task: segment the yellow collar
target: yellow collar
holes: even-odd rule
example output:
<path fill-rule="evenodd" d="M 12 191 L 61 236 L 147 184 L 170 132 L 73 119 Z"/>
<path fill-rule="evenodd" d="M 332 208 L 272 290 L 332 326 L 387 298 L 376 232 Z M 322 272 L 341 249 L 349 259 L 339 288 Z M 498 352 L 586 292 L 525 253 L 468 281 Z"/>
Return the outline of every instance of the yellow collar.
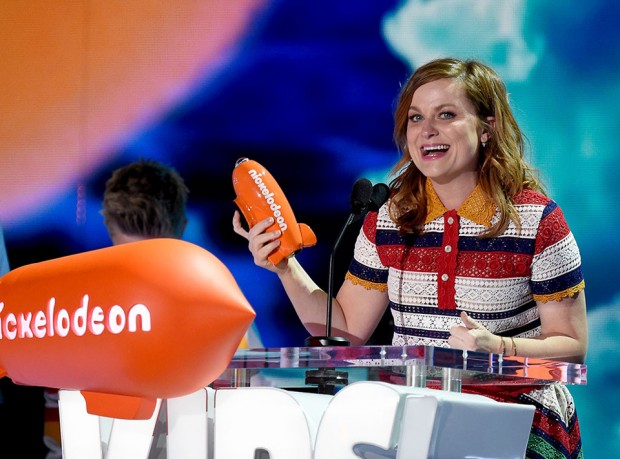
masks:
<path fill-rule="evenodd" d="M 496 211 L 496 207 L 494 203 L 485 196 L 478 184 L 470 195 L 457 210 L 457 214 L 476 223 L 487 227 L 491 227 L 491 220 Z M 427 179 L 425 185 L 427 197 L 427 215 L 424 223 L 428 223 L 439 217 L 448 211 L 436 193 L 432 185 L 431 181 Z"/>

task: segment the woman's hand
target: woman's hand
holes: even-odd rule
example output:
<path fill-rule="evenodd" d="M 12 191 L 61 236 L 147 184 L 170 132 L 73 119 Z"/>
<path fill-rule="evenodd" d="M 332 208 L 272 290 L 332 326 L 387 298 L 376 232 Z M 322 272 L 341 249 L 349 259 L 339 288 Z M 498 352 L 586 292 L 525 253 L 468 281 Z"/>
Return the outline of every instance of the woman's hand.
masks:
<path fill-rule="evenodd" d="M 461 311 L 461 319 L 464 325 L 456 325 L 451 327 L 450 331 L 451 335 L 448 340 L 448 342 L 451 348 L 500 354 L 504 351 L 501 337 L 493 334 L 469 316 L 466 312 Z"/>
<path fill-rule="evenodd" d="M 248 231 L 244 229 L 241 223 L 241 216 L 239 211 L 235 211 L 232 222 L 234 231 L 249 241 L 248 246 L 256 265 L 277 273 L 285 272 L 289 261 L 285 259 L 276 266 L 268 260 L 268 256 L 280 246 L 280 241 L 281 231 L 279 230 L 268 232 L 265 231 L 274 223 L 273 217 L 269 217 L 257 223 Z"/>

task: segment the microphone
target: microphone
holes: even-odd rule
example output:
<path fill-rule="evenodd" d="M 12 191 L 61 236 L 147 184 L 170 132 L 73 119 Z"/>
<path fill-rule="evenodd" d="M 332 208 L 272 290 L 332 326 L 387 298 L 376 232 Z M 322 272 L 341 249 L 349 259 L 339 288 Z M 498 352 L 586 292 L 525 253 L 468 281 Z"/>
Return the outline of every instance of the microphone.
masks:
<path fill-rule="evenodd" d="M 350 344 L 348 340 L 342 337 L 335 337 L 331 336 L 332 321 L 333 297 L 334 271 L 335 257 L 338 248 L 346 231 L 354 221 L 362 216 L 367 212 L 373 197 L 373 187 L 371 182 L 365 178 L 360 178 L 354 183 L 350 198 L 351 212 L 346 222 L 338 236 L 331 252 L 329 264 L 329 276 L 327 298 L 326 325 L 326 336 L 311 336 L 306 339 L 306 346 L 346 346 Z"/>
<path fill-rule="evenodd" d="M 386 184 L 382 183 L 377 183 L 372 187 L 372 191 L 369 199 L 365 206 L 360 214 L 354 217 L 353 221 L 357 221 L 364 218 L 368 211 L 372 211 L 377 212 L 382 205 L 389 199 L 390 195 L 390 189 Z"/>
<path fill-rule="evenodd" d="M 389 199 L 390 195 L 390 189 L 386 184 L 382 183 L 378 183 L 373 186 L 372 193 L 370 199 L 368 203 L 368 211 L 378 211 L 381 206 Z"/>
<path fill-rule="evenodd" d="M 367 178 L 360 178 L 354 183 L 350 197 L 351 213 L 352 216 L 360 215 L 367 207 L 372 196 L 373 188 L 372 183 Z"/>

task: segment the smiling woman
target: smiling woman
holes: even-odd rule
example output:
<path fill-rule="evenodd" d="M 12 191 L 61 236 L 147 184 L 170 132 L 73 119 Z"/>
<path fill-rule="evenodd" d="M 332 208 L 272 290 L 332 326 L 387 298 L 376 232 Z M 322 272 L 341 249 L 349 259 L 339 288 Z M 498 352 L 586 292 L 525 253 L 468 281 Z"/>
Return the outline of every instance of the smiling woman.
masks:
<path fill-rule="evenodd" d="M 583 362 L 587 347 L 584 284 L 578 247 L 558 205 L 543 194 L 536 177 L 523 158 L 523 139 L 509 107 L 505 85 L 491 68 L 479 62 L 445 58 L 432 61 L 418 68 L 404 85 L 396 104 L 394 138 L 403 155 L 395 167 L 390 200 L 376 211 L 369 212 L 357 240 L 353 259 L 344 283 L 333 302 L 335 332 L 356 344 L 366 343 L 388 306 L 394 319 L 393 345 L 428 345 L 494 353 Z M 564 385 L 510 387 L 503 391 L 500 386 L 470 387 L 465 390 L 507 402 L 532 404 L 538 407 L 528 445 L 528 457 L 579 457 L 581 453 L 580 432 L 572 397 Z M 265 219 L 246 232 L 236 220 L 233 229 L 247 239 L 256 264 L 277 273 L 300 318 L 310 333 L 321 332 L 325 318 L 326 294 L 309 277 L 294 257 L 273 265 L 266 257 L 280 245 L 278 232 L 268 230 L 270 223 Z"/>
<path fill-rule="evenodd" d="M 411 159 L 422 174 L 431 180 L 436 191 L 444 204 L 452 208 L 458 208 L 475 188 L 477 181 L 479 158 L 479 145 L 488 143 L 491 131 L 481 123 L 473 105 L 458 81 L 446 78 L 433 81 L 421 86 L 413 95 L 409 112 L 409 123 L 407 129 L 407 143 Z M 494 117 L 487 117 L 486 123 L 493 124 Z"/>

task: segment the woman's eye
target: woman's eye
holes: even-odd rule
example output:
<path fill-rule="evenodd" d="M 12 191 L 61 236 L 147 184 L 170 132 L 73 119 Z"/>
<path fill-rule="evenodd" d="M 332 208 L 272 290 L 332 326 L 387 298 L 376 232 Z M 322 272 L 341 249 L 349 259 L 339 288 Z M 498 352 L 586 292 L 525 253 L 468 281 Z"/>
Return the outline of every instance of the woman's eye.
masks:
<path fill-rule="evenodd" d="M 442 119 L 453 119 L 456 115 L 452 112 L 443 112 L 439 114 L 439 118 Z"/>
<path fill-rule="evenodd" d="M 413 115 L 409 115 L 409 121 L 414 122 L 418 122 L 422 120 L 422 116 L 418 114 L 411 114 Z"/>

